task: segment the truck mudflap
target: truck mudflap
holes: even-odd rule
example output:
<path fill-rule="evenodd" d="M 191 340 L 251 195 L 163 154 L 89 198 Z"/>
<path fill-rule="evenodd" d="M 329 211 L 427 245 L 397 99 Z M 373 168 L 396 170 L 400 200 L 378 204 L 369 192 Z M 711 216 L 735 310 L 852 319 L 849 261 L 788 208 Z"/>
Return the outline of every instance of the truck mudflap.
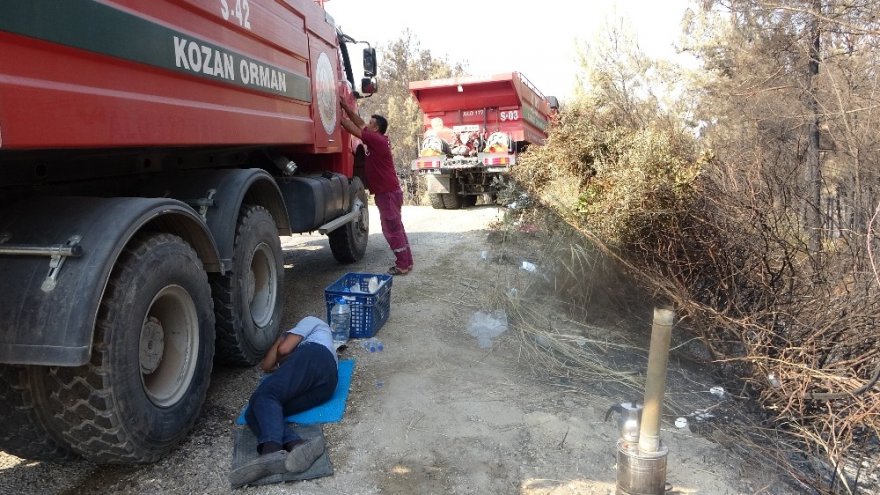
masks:
<path fill-rule="evenodd" d="M 427 192 L 433 194 L 446 194 L 454 192 L 453 191 L 450 175 L 426 175 L 425 180 Z"/>
<path fill-rule="evenodd" d="M 0 271 L 4 275 L 0 280 L 0 363 L 40 365 L 77 366 L 88 363 L 97 314 L 109 276 L 118 257 L 129 240 L 139 231 L 147 230 L 173 233 L 189 242 L 198 254 L 207 272 L 221 271 L 217 248 L 203 220 L 188 206 L 174 199 L 65 197 L 37 197 L 17 202 L 0 209 Z"/>

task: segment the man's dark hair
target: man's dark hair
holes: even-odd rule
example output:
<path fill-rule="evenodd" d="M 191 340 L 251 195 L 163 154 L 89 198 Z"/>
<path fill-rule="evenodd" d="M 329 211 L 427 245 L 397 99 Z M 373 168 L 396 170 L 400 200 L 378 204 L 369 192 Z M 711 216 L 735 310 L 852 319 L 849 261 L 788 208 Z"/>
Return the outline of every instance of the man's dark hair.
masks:
<path fill-rule="evenodd" d="M 387 129 L 388 123 L 386 118 L 377 114 L 373 114 L 375 115 L 371 115 L 371 118 L 376 120 L 378 127 L 379 132 L 384 135 Z"/>

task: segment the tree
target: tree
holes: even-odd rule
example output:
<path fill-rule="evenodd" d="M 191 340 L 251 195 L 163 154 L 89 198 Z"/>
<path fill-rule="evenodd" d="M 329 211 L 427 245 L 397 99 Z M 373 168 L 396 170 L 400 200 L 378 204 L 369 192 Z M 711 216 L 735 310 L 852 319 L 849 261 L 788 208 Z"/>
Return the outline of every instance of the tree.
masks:
<path fill-rule="evenodd" d="M 840 466 L 863 454 L 858 449 L 880 435 L 880 393 L 875 389 L 880 372 L 880 304 L 877 254 L 880 250 L 878 192 L 880 185 L 880 138 L 877 112 L 880 107 L 880 4 L 874 0 L 705 0 L 689 13 L 683 47 L 698 56 L 704 70 L 691 72 L 681 105 L 668 105 L 648 89 L 660 69 L 640 55 L 620 29 L 609 30 L 604 40 L 589 47 L 584 60 L 585 86 L 577 101 L 562 112 L 546 146 L 525 154 L 515 174 L 601 246 L 607 246 L 658 295 L 674 301 L 678 315 L 704 340 L 713 356 L 735 364 L 742 391 L 761 401 L 785 443 L 759 432 L 741 440 L 758 459 L 778 462 L 806 484 L 826 491 L 826 485 L 788 456 L 792 444 L 811 457 L 824 454 L 837 479 L 854 493 Z M 699 124 L 698 142 L 690 141 L 689 120 Z M 693 114 L 680 121 L 681 109 Z"/>
<path fill-rule="evenodd" d="M 622 21 L 618 24 L 606 23 L 605 28 L 592 42 L 583 44 L 577 52 L 580 67 L 579 84 L 576 90 L 576 99 L 590 99 L 593 106 L 602 107 L 607 111 L 613 112 L 623 125 L 634 127 L 642 126 L 656 115 L 657 103 L 654 88 L 659 81 L 651 76 L 656 75 L 657 65 L 646 57 L 637 44 L 635 36 Z"/>
<path fill-rule="evenodd" d="M 423 117 L 417 103 L 410 94 L 409 85 L 410 81 L 461 76 L 464 72 L 464 66 L 460 63 L 450 63 L 446 57 L 436 57 L 430 50 L 422 49 L 417 37 L 408 29 L 401 33 L 401 37 L 385 46 L 379 46 L 379 93 L 361 102 L 361 111 L 364 116 L 375 114 L 383 115 L 389 120 L 388 135 L 391 141 L 394 160 L 399 176 L 407 178 L 405 190 L 408 203 L 418 198 L 416 181 L 411 179 L 410 162 L 417 157 L 422 131 Z"/>
<path fill-rule="evenodd" d="M 695 93 L 702 96 L 697 117 L 704 122 L 706 142 L 720 158 L 732 165 L 735 161 L 746 166 L 762 163 L 773 166 L 773 174 L 785 179 L 777 185 L 785 192 L 779 197 L 805 221 L 800 227 L 813 253 L 819 250 L 819 233 L 848 216 L 854 219 L 846 228 L 863 229 L 874 207 L 870 186 L 877 183 L 876 167 L 866 167 L 866 160 L 876 160 L 876 119 L 878 74 L 871 64 L 877 64 L 880 27 L 880 3 L 865 1 L 780 0 L 771 2 L 759 0 L 703 1 L 704 9 L 692 12 L 685 48 L 700 57 L 707 71 L 696 85 Z M 837 201 L 837 191 L 845 191 L 847 216 L 829 210 L 828 203 Z M 760 157 L 773 157 L 770 162 Z M 821 129 L 821 143 L 817 133 Z"/>
<path fill-rule="evenodd" d="M 706 69 L 695 86 L 698 117 L 705 123 L 703 141 L 715 156 L 706 175 L 709 186 L 702 224 L 724 226 L 714 236 L 724 241 L 701 251 L 723 254 L 733 271 L 720 264 L 705 267 L 705 291 L 715 288 L 715 301 L 724 301 L 725 307 L 714 306 L 706 323 L 728 329 L 753 373 L 749 381 L 769 410 L 779 411 L 780 424 L 802 440 L 805 450 L 824 453 L 836 469 L 866 437 L 880 433 L 876 412 L 880 397 L 869 388 L 880 371 L 879 331 L 872 321 L 880 315 L 876 303 L 880 290 L 873 273 L 877 239 L 868 233 L 880 181 L 877 110 L 880 106 L 878 59 L 880 5 L 876 1 L 820 0 L 710 0 L 691 13 L 686 48 L 699 56 Z M 834 472 L 843 484 L 849 483 L 842 474 Z M 782 381 L 767 381 L 769 377 L 787 377 Z"/>

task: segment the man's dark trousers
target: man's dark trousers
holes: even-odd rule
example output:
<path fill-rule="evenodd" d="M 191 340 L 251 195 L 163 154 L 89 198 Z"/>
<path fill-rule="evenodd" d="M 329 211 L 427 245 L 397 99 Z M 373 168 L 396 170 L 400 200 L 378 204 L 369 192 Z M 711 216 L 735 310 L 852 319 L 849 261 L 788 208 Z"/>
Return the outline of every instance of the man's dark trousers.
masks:
<path fill-rule="evenodd" d="M 307 410 L 328 400 L 335 390 L 338 380 L 337 364 L 330 350 L 319 344 L 311 343 L 301 343 L 279 368 L 263 380 L 252 395 L 245 418 L 247 423 L 257 438 L 259 445 L 269 442 L 284 445 L 301 438 L 284 422 L 287 416 Z"/>

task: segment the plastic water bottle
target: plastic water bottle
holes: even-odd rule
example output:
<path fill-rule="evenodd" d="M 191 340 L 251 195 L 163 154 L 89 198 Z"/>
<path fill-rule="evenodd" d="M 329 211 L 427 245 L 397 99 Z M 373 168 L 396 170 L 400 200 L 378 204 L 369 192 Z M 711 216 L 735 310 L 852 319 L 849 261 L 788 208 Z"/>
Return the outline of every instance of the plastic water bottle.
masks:
<path fill-rule="evenodd" d="M 351 315 L 351 309 L 345 298 L 339 297 L 335 301 L 334 305 L 331 309 L 330 324 L 332 335 L 334 345 L 338 346 L 347 343 L 350 337 Z"/>
<path fill-rule="evenodd" d="M 378 339 L 374 337 L 368 338 L 370 339 L 365 339 L 362 343 L 363 348 L 370 352 L 382 352 L 384 348 L 383 343 Z"/>

